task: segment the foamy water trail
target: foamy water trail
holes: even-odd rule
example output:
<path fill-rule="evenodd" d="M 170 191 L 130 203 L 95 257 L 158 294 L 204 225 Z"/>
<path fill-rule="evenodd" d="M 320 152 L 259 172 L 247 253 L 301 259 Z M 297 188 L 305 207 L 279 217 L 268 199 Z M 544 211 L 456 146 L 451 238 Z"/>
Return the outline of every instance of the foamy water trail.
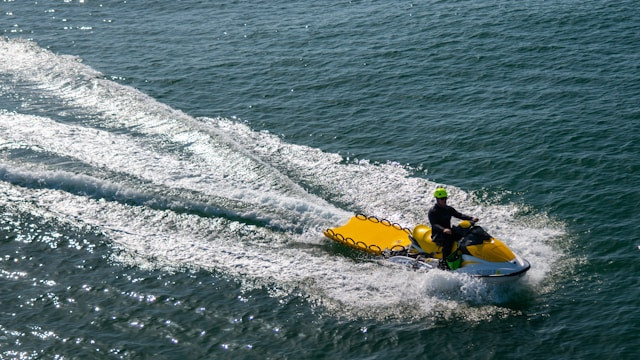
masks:
<path fill-rule="evenodd" d="M 242 280 L 248 286 L 267 287 L 275 296 L 302 291 L 309 301 L 342 316 L 386 318 L 428 317 L 435 313 L 460 314 L 468 318 L 488 316 L 507 311 L 491 304 L 501 301 L 501 291 L 468 277 L 437 271 L 427 273 L 402 270 L 376 260 L 359 260 L 332 252 L 321 232 L 325 227 L 343 224 L 354 211 L 380 216 L 409 227 L 425 221 L 435 183 L 413 175 L 413 170 L 393 163 L 346 162 L 339 156 L 301 145 L 289 144 L 273 134 L 254 131 L 245 124 L 225 118 L 195 118 L 160 103 L 130 87 L 119 85 L 72 57 L 56 55 L 27 41 L 0 41 L 0 76 L 11 78 L 16 85 L 3 88 L 3 93 L 27 93 L 26 98 L 45 97 L 60 106 L 53 115 L 30 107 L 26 100 L 23 111 L 0 111 L 0 185 L 4 206 L 21 206 L 64 222 L 86 224 L 99 229 L 120 251 L 114 253 L 114 259 L 142 267 L 199 268 L 219 271 Z M 480 217 L 485 228 L 534 265 L 522 283 L 533 288 L 544 282 L 559 254 L 552 246 L 554 239 L 564 235 L 563 227 L 542 216 L 521 218 L 519 204 L 493 205 L 455 186 L 448 186 L 452 201 L 459 210 Z"/>

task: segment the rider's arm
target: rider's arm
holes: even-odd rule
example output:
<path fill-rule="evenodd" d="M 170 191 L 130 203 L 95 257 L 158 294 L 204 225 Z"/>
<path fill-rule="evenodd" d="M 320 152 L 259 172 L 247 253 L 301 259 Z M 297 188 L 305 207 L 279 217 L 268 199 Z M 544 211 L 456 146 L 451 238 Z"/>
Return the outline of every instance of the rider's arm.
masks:
<path fill-rule="evenodd" d="M 459 219 L 464 220 L 468 220 L 476 222 L 478 219 L 475 217 L 463 214 L 459 212 L 455 209 L 452 207 L 450 207 L 452 216 Z"/>
<path fill-rule="evenodd" d="M 432 210 L 434 209 L 430 210 L 428 214 L 428 218 L 432 228 L 432 232 L 435 233 L 433 234 L 443 232 L 445 228 L 443 226 L 439 225 L 437 220 L 438 220 L 434 210 Z"/>

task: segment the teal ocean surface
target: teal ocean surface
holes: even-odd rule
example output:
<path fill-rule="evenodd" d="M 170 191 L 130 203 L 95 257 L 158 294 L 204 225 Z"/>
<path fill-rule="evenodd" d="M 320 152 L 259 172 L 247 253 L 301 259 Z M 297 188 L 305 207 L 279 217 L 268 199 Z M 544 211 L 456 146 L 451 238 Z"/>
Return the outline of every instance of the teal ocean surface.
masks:
<path fill-rule="evenodd" d="M 591 358 L 636 359 L 640 350 L 640 13 L 633 1 L 198 1 L 4 0 L 0 8 L 0 359 L 135 359 L 582 359 Z M 450 272 L 401 270 L 375 257 L 350 250 L 322 236 L 325 228 L 341 225 L 356 212 L 379 216 L 408 227 L 424 222 L 437 185 L 445 186 L 456 209 L 480 218 L 481 225 L 533 265 L 519 283 L 495 285 Z"/>

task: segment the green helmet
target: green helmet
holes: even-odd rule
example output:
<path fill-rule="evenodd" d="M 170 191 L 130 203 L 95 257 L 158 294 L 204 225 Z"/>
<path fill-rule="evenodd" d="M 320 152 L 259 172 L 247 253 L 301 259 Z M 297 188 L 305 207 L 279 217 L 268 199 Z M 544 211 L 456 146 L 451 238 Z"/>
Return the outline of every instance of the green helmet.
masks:
<path fill-rule="evenodd" d="M 436 189 L 434 193 L 434 197 L 437 199 L 447 198 L 448 196 L 448 195 L 445 189 L 441 187 L 440 187 Z"/>

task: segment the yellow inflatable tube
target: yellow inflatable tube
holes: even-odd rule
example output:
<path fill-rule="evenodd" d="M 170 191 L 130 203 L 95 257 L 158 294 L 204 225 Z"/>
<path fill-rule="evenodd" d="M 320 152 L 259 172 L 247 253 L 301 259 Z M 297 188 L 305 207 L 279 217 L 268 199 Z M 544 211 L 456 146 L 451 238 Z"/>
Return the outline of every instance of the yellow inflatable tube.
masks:
<path fill-rule="evenodd" d="M 356 249 L 379 255 L 385 250 L 390 250 L 394 251 L 401 250 L 410 245 L 409 235 L 411 230 L 403 227 L 396 223 L 392 223 L 385 219 L 379 219 L 375 217 L 358 214 L 350 219 L 348 223 L 342 226 L 325 230 L 323 235 L 335 241 Z"/>

